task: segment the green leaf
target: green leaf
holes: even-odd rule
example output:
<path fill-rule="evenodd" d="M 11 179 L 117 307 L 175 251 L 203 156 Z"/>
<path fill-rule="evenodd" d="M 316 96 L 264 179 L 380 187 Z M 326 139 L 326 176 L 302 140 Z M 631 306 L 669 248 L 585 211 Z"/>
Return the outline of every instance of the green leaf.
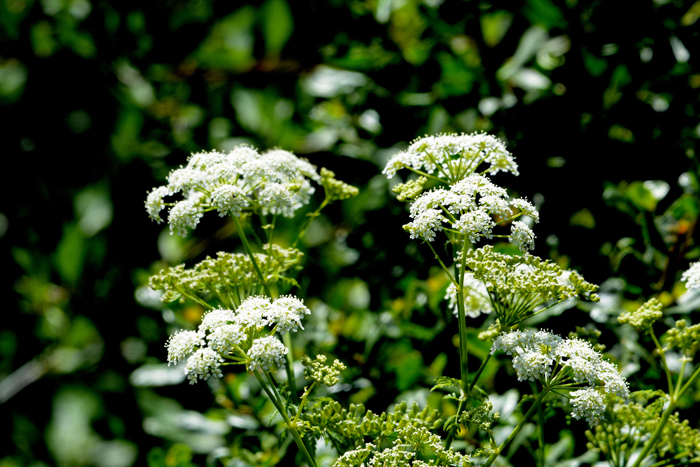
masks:
<path fill-rule="evenodd" d="M 487 14 L 483 14 L 481 17 L 481 25 L 484 41 L 489 47 L 493 47 L 499 43 L 505 35 L 513 20 L 513 15 L 505 10 L 500 10 L 493 13 Z"/>
<path fill-rule="evenodd" d="M 55 264 L 62 279 L 69 284 L 75 284 L 81 275 L 83 268 L 86 248 L 84 235 L 78 226 L 73 223 L 64 224 L 63 236 L 57 247 L 54 258 Z"/>
<path fill-rule="evenodd" d="M 262 19 L 262 27 L 266 48 L 268 54 L 276 55 L 280 53 L 291 36 L 294 28 L 293 16 L 288 4 L 285 0 L 269 0 L 261 7 Z"/>

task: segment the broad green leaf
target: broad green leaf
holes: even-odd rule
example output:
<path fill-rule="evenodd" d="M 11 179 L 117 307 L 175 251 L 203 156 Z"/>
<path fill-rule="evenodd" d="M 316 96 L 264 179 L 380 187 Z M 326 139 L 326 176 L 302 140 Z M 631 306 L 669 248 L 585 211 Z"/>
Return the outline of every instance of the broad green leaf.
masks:
<path fill-rule="evenodd" d="M 273 55 L 279 54 L 291 36 L 294 28 L 294 23 L 291 9 L 285 0 L 269 0 L 261 7 L 262 21 L 262 29 L 267 53 Z"/>

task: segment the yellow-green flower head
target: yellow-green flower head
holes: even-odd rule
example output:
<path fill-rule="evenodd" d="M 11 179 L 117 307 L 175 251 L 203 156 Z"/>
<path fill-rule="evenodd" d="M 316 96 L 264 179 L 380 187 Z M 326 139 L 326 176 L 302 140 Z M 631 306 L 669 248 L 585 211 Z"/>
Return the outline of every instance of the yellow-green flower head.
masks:
<path fill-rule="evenodd" d="M 392 178 L 398 170 L 407 167 L 443 178 L 451 184 L 460 180 L 475 172 L 483 164 L 487 165 L 486 172 L 493 175 L 501 171 L 510 172 L 518 176 L 518 168 L 511 153 L 506 150 L 504 143 L 495 137 L 484 133 L 474 133 L 472 134 L 446 134 L 422 137 L 412 142 L 407 150 L 394 155 L 387 164 L 383 172 L 388 178 Z"/>
<path fill-rule="evenodd" d="M 495 252 L 490 245 L 478 249 L 466 251 L 465 263 L 468 271 L 472 273 L 474 278 L 482 282 L 492 297 L 495 311 L 500 323 L 505 326 L 512 326 L 527 318 L 540 306 L 549 303 L 582 296 L 596 301 L 595 291 L 598 287 L 587 282 L 574 271 L 565 271 L 555 264 L 532 255 L 510 256 Z"/>
<path fill-rule="evenodd" d="M 663 317 L 663 305 L 657 298 L 652 298 L 643 304 L 634 312 L 624 312 L 618 317 L 618 321 L 623 324 L 628 323 L 629 324 L 639 331 L 645 332 L 650 330 L 655 322 Z"/>
<path fill-rule="evenodd" d="M 675 327 L 668 330 L 665 336 L 664 343 L 666 349 L 676 348 L 682 352 L 688 357 L 692 357 L 700 346 L 700 324 L 689 326 L 685 320 L 680 320 L 675 322 Z"/>
<path fill-rule="evenodd" d="M 339 379 L 340 371 L 347 369 L 343 363 L 336 359 L 332 365 L 327 364 L 327 357 L 323 355 L 317 355 L 315 360 L 311 360 L 308 356 L 303 356 L 301 360 L 304 367 L 304 376 L 307 380 L 314 381 L 329 387 L 333 386 L 338 383 Z"/>

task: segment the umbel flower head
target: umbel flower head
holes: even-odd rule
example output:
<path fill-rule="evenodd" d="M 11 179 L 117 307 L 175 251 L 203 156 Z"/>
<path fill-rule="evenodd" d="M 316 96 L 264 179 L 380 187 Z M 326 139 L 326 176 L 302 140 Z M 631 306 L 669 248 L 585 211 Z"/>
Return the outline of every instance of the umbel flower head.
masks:
<path fill-rule="evenodd" d="M 696 262 L 691 265 L 689 269 L 682 273 L 681 281 L 686 282 L 687 289 L 696 289 L 700 288 L 700 262 Z"/>
<path fill-rule="evenodd" d="M 643 332 L 650 331 L 655 321 L 660 320 L 663 316 L 663 305 L 657 298 L 651 298 L 637 309 L 635 312 L 624 312 L 618 317 L 618 321 L 623 324 L 628 323 L 636 329 Z"/>
<path fill-rule="evenodd" d="M 586 282 L 576 271 L 565 271 L 555 264 L 532 255 L 510 256 L 495 252 L 490 245 L 474 250 L 468 250 L 464 253 L 460 252 L 458 259 L 465 253 L 464 260 L 467 270 L 471 272 L 474 278 L 482 282 L 488 291 L 495 312 L 502 327 L 507 328 L 519 323 L 538 312 L 538 307 L 571 298 L 584 297 L 597 302 L 597 286 Z"/>
<path fill-rule="evenodd" d="M 252 147 L 240 146 L 225 154 L 216 151 L 193 154 L 189 159 L 187 165 L 172 171 L 168 177 L 168 184 L 154 189 L 147 196 L 146 209 L 150 217 L 158 223 L 162 222 L 161 211 L 170 206 L 168 218 L 171 232 L 185 237 L 188 230 L 196 227 L 204 212 L 217 211 L 220 216 L 240 216 L 242 212 L 248 210 L 263 214 L 282 215 L 290 218 L 297 209 L 306 204 L 315 190 L 310 181 L 321 183 L 321 178 L 313 165 L 287 151 L 275 150 L 262 154 Z M 184 196 L 180 201 L 167 203 L 163 198 L 180 193 Z"/>
<path fill-rule="evenodd" d="M 600 389 L 609 394 L 613 394 L 625 400 L 630 396 L 627 382 L 614 365 L 603 358 L 599 352 L 595 351 L 590 343 L 576 338 L 563 339 L 559 336 L 545 331 L 521 331 L 517 330 L 500 334 L 493 343 L 491 353 L 501 350 L 513 357 L 513 365 L 519 380 L 539 381 L 553 389 L 578 389 L 569 394 L 570 400 L 574 408 L 572 415 L 576 418 L 586 418 L 591 425 L 601 418 L 605 407 Z"/>
<path fill-rule="evenodd" d="M 492 175 L 501 171 L 510 172 L 518 176 L 518 169 L 513 156 L 506 150 L 503 142 L 493 136 L 481 133 L 471 134 L 445 134 L 434 136 L 426 136 L 413 141 L 407 150 L 394 155 L 387 164 L 383 172 L 388 178 L 392 178 L 399 169 L 408 168 L 420 173 L 433 174 L 451 184 L 456 182 L 475 172 L 483 164 L 488 166 L 485 171 Z"/>
<path fill-rule="evenodd" d="M 270 297 L 255 296 L 246 298 L 235 311 L 221 308 L 211 310 L 205 314 L 197 331 L 181 331 L 171 336 L 166 344 L 169 364 L 176 364 L 186 360 L 185 372 L 192 385 L 199 380 L 205 380 L 212 376 L 221 377 L 220 365 L 229 360 L 239 364 L 245 364 L 249 370 L 259 370 L 270 371 L 276 368 L 284 368 L 288 349 L 274 336 L 275 332 L 283 333 L 292 332 L 302 328 L 301 319 L 311 312 L 300 299 L 292 296 L 282 296 L 271 302 Z"/>
<path fill-rule="evenodd" d="M 447 228 L 450 234 L 468 238 L 473 243 L 483 237 L 492 238 L 492 232 L 497 223 L 493 217 L 501 219 L 498 223 L 512 220 L 522 215 L 526 215 L 538 222 L 539 214 L 533 205 L 523 198 L 509 200 L 506 190 L 494 184 L 487 178 L 478 174 L 472 174 L 452 185 L 449 189 L 437 189 L 422 193 L 411 205 L 410 212 L 413 221 L 403 227 L 413 238 L 421 238 L 427 241 L 433 241 L 437 232 Z M 526 224 L 516 221 L 511 224 L 510 241 L 515 244 L 524 252 L 534 248 L 534 233 Z"/>

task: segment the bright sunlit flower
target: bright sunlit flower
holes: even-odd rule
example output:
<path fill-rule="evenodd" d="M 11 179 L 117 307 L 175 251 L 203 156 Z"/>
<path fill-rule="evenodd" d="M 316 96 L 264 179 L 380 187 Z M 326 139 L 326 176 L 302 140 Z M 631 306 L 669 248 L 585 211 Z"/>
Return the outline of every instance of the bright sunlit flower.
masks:
<path fill-rule="evenodd" d="M 392 178 L 399 169 L 408 168 L 442 177 L 451 184 L 475 172 L 481 165 L 487 165 L 486 172 L 493 175 L 501 171 L 510 172 L 518 176 L 518 169 L 513 157 L 505 148 L 504 143 L 493 136 L 481 133 L 471 134 L 445 134 L 434 136 L 425 136 L 414 141 L 407 150 L 394 155 L 387 164 L 383 172 L 388 178 Z"/>
<path fill-rule="evenodd" d="M 572 415 L 576 418 L 585 418 L 592 424 L 601 417 L 604 409 L 603 397 L 599 390 L 614 394 L 625 400 L 629 398 L 628 384 L 615 366 L 604 358 L 599 352 L 595 351 L 590 343 L 577 338 L 564 339 L 546 331 L 521 331 L 517 330 L 500 334 L 494 341 L 491 353 L 501 350 L 513 357 L 513 366 L 519 380 L 539 381 L 551 388 L 567 389 L 584 388 L 570 393 L 570 400 L 574 408 Z"/>
<path fill-rule="evenodd" d="M 252 371 L 257 369 L 267 371 L 274 370 L 276 366 L 284 370 L 285 366 L 285 360 L 288 350 L 278 339 L 272 336 L 270 336 L 256 339 L 247 353 L 251 360 L 247 368 Z"/>
<path fill-rule="evenodd" d="M 196 227 L 204 212 L 215 210 L 223 217 L 229 215 L 238 217 L 245 211 L 291 217 L 297 209 L 308 203 L 315 189 L 310 182 L 321 183 L 322 179 L 313 165 L 285 150 L 274 150 L 261 155 L 252 147 L 240 146 L 225 154 L 216 151 L 194 154 L 190 157 L 186 166 L 173 170 L 167 178 L 168 184 L 150 191 L 146 201 L 146 209 L 150 217 L 157 222 L 161 222 L 160 212 L 170 207 L 168 219 L 171 233 L 186 236 L 188 231 Z M 170 203 L 164 201 L 165 196 L 181 194 L 185 199 Z"/>
<path fill-rule="evenodd" d="M 441 231 L 447 224 L 451 233 L 465 235 L 473 244 L 483 237 L 492 238 L 494 229 L 498 223 L 509 221 L 521 215 L 527 215 L 538 221 L 539 216 L 533 206 L 524 199 L 510 200 L 505 189 L 494 184 L 486 177 L 476 174 L 472 174 L 455 184 L 449 189 L 436 189 L 422 193 L 411 205 L 409 213 L 414 220 L 403 228 L 411 234 L 411 238 L 421 238 L 427 241 L 433 241 L 437 232 Z M 534 233 L 523 222 L 513 221 L 509 239 L 523 251 L 534 248 Z M 512 210 L 515 205 L 521 210 Z"/>
<path fill-rule="evenodd" d="M 201 348 L 188 358 L 185 370 L 187 377 L 191 384 L 195 384 L 199 380 L 206 380 L 210 377 L 214 376 L 219 378 L 223 376 L 219 366 L 223 362 L 223 358 L 215 351 L 209 348 Z"/>
<path fill-rule="evenodd" d="M 700 288 L 700 262 L 696 262 L 691 265 L 689 269 L 682 273 L 681 281 L 686 282 L 686 286 L 688 290 Z"/>

